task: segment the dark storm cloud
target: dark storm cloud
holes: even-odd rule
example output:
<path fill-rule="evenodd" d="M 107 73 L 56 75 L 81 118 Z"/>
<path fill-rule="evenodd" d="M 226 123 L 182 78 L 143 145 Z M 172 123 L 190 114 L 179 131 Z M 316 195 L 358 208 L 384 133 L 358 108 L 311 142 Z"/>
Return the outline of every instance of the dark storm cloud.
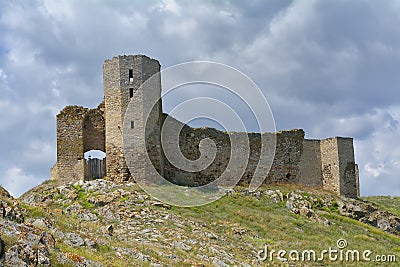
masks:
<path fill-rule="evenodd" d="M 65 105 L 74 104 L 95 107 L 102 99 L 102 64 L 105 59 L 120 54 L 146 54 L 159 60 L 164 67 L 191 60 L 211 60 L 230 65 L 249 75 L 260 87 L 269 101 L 275 116 L 278 129 L 304 128 L 311 139 L 339 135 L 355 137 L 356 155 L 361 171 L 361 188 L 363 194 L 399 194 L 400 149 L 398 144 L 400 112 L 400 75 L 400 34 L 398 30 L 400 5 L 398 1 L 217 1 L 43 1 L 0 1 L 0 138 L 3 152 L 0 156 L 0 182 L 14 193 L 18 194 L 49 176 L 49 169 L 55 161 L 55 116 Z M 386 181 L 377 188 L 378 181 Z M 167 100 L 166 106 L 173 104 Z"/>

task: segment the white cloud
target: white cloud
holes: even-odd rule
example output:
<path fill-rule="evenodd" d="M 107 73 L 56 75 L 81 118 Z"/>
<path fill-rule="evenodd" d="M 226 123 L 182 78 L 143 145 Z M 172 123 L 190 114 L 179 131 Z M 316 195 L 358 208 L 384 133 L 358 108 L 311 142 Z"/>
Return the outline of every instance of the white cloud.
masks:
<path fill-rule="evenodd" d="M 348 114 L 347 116 L 344 114 L 338 114 L 338 116 L 331 114 L 329 118 L 327 118 L 319 124 L 315 125 L 312 130 L 312 133 L 317 136 L 322 136 L 328 133 L 335 136 L 347 136 L 356 138 L 362 140 L 362 139 L 374 137 L 377 132 L 395 129 L 399 123 L 389 109 L 378 109 L 376 108 L 364 113 L 358 114 Z"/>
<path fill-rule="evenodd" d="M 4 81 L 7 80 L 7 76 L 4 72 L 4 70 L 0 68 L 0 80 Z"/>
<path fill-rule="evenodd" d="M 159 5 L 160 10 L 163 10 L 168 11 L 175 15 L 180 16 L 181 12 L 181 8 L 176 1 L 172 0 L 164 0 L 160 6 Z"/>
<path fill-rule="evenodd" d="M 381 164 L 372 166 L 372 163 L 367 163 L 364 168 L 366 173 L 368 176 L 377 177 L 383 175 L 381 174 L 385 174 L 385 169 L 383 165 Z"/>
<path fill-rule="evenodd" d="M 37 185 L 39 181 L 33 176 L 25 173 L 23 170 L 17 167 L 10 167 L 2 176 L 8 177 L 6 179 L 2 179 L 2 183 L 1 186 L 5 187 L 10 193 L 12 195 L 15 197 L 19 197 L 21 194 L 25 192 L 27 188 L 31 188 Z"/>
<path fill-rule="evenodd" d="M 399 180 L 400 166 L 399 162 L 400 156 L 400 147 L 398 142 L 400 135 L 400 127 L 398 119 L 400 116 L 400 105 L 392 107 L 389 107 L 385 114 L 380 121 L 374 118 L 372 123 L 375 129 L 372 133 L 370 137 L 363 140 L 356 140 L 356 160 L 360 163 L 361 188 L 364 195 L 386 195 L 390 194 L 395 195 L 400 195 L 400 178 Z"/>
<path fill-rule="evenodd" d="M 30 141 L 29 145 L 21 155 L 21 156 L 24 161 L 29 161 L 31 165 L 32 164 L 36 164 L 40 165 L 51 164 L 51 162 L 55 160 L 54 156 L 55 152 L 53 148 L 53 143 L 55 142 L 50 142 L 38 139 L 35 139 Z"/>

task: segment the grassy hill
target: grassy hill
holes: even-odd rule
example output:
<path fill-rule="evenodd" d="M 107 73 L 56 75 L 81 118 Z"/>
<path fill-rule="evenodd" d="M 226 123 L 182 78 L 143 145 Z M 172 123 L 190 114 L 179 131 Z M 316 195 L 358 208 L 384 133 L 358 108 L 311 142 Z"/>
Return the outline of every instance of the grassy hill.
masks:
<path fill-rule="evenodd" d="M 4 242 L 3 259 L 15 255 L 6 251 L 22 251 L 14 248 L 19 244 L 31 245 L 30 253 L 36 257 L 36 266 L 93 266 L 398 266 L 400 262 L 400 229 L 391 227 L 400 215 L 400 198 L 372 197 L 354 200 L 340 198 L 328 192 L 285 185 L 261 187 L 257 192 L 249 192 L 240 186 L 219 200 L 208 205 L 192 208 L 173 207 L 159 202 L 148 196 L 135 184 L 117 185 L 107 181 L 101 180 L 92 182 L 61 185 L 50 180 L 23 195 L 17 202 L 5 196 L 1 197 L 4 203 L 23 215 L 24 222 L 3 215 L 1 237 Z M 303 252 L 306 257 L 311 250 L 316 252 L 316 259 L 321 258 L 321 251 L 338 250 L 338 260 L 330 260 L 327 251 L 322 261 L 301 260 Z M 30 232 L 42 238 L 47 232 L 55 239 L 42 243 L 38 237 L 33 243 L 26 237 Z M 361 261 L 345 261 L 348 250 L 360 252 Z M 269 253 L 274 249 L 273 260 L 262 259 L 266 246 Z M 362 261 L 362 253 L 371 249 L 370 262 Z M 277 259 L 278 250 L 286 250 L 285 259 Z M 17 228 L 23 224 L 27 229 L 23 237 Z M 376 263 L 377 257 L 396 262 Z M 40 263 L 40 253 L 48 257 Z M 337 249 L 343 242 L 348 244 L 343 249 Z M 299 261 L 293 260 L 297 255 L 298 251 Z M 340 261 L 340 250 L 343 256 Z"/>

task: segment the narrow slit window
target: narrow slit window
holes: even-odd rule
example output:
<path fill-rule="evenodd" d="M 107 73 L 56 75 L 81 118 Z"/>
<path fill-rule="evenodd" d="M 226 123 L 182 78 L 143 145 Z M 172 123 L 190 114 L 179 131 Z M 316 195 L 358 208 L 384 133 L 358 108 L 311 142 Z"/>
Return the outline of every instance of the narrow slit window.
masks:
<path fill-rule="evenodd" d="M 133 82 L 133 69 L 129 69 L 129 82 Z"/>
<path fill-rule="evenodd" d="M 130 98 L 132 98 L 134 93 L 134 92 L 133 88 L 130 88 Z"/>
<path fill-rule="evenodd" d="M 134 129 L 134 121 L 131 121 L 131 129 Z"/>

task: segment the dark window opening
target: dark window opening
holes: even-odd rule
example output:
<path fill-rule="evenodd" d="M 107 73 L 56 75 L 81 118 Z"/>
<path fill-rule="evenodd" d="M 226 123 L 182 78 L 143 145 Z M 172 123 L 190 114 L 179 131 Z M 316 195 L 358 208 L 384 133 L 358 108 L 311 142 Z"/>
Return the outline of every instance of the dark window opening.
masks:
<path fill-rule="evenodd" d="M 134 121 L 131 121 L 131 129 L 134 129 Z"/>
<path fill-rule="evenodd" d="M 129 81 L 132 82 L 133 82 L 133 69 L 129 69 Z"/>
<path fill-rule="evenodd" d="M 286 176 L 287 179 L 290 179 L 291 178 L 291 174 L 289 173 L 287 173 Z"/>
<path fill-rule="evenodd" d="M 133 96 L 134 91 L 133 88 L 130 88 L 130 98 L 134 97 Z"/>

